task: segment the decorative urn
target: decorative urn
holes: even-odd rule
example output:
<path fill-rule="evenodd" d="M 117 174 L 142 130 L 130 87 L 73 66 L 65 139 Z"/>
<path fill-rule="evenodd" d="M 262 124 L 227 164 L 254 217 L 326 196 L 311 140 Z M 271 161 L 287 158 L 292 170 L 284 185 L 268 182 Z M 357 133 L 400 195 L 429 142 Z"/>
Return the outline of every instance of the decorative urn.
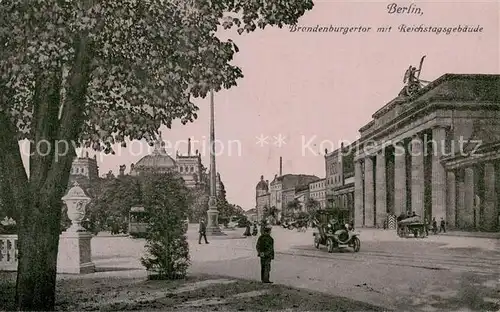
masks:
<path fill-rule="evenodd" d="M 71 227 L 66 231 L 71 232 L 82 232 L 87 231 L 80 225 L 85 215 L 85 209 L 87 205 L 92 199 L 86 195 L 84 191 L 77 182 L 74 182 L 72 188 L 68 190 L 67 194 L 62 198 L 67 207 L 67 214 L 72 223 Z"/>

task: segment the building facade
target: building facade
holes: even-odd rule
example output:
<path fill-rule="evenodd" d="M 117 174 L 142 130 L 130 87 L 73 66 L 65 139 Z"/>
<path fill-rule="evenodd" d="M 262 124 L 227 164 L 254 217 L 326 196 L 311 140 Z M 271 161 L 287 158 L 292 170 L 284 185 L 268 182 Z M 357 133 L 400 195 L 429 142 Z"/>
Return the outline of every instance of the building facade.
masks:
<path fill-rule="evenodd" d="M 258 220 L 258 214 L 256 209 L 254 208 L 252 208 L 244 213 L 244 214 L 250 222 L 258 222 L 261 220 Z"/>
<path fill-rule="evenodd" d="M 283 211 L 287 207 L 288 203 L 295 199 L 295 190 L 296 186 L 303 185 L 307 185 L 311 182 L 319 180 L 317 176 L 312 175 L 294 174 L 286 174 L 281 176 L 275 175 L 274 179 L 270 184 L 270 203 L 271 207 L 276 207 L 278 214 L 278 219 L 282 219 L 281 218 Z"/>
<path fill-rule="evenodd" d="M 313 199 L 319 203 L 319 208 L 321 209 L 325 209 L 326 207 L 326 179 L 319 179 L 319 180 L 309 183 L 309 196 L 312 200 Z"/>
<path fill-rule="evenodd" d="M 357 227 L 381 227 L 388 214 L 399 215 L 413 212 L 427 220 L 443 218 L 449 227 L 462 230 L 499 231 L 499 199 L 500 181 L 499 160 L 500 132 L 500 75 L 468 75 L 446 74 L 426 86 L 410 97 L 399 96 L 373 114 L 373 120 L 361 128 L 355 159 L 355 223 Z"/>
<path fill-rule="evenodd" d="M 209 174 L 207 174 L 206 169 L 203 165 L 201 159 L 201 155 L 197 149 L 193 155 L 191 152 L 191 143 L 189 138 L 188 143 L 188 151 L 186 155 L 181 155 L 177 150 L 175 161 L 165 150 L 163 142 L 159 141 L 155 143 L 154 149 L 152 153 L 143 157 L 135 164 L 131 164 L 130 169 L 130 175 L 136 176 L 150 172 L 161 173 L 166 173 L 172 171 L 178 172 L 182 177 L 185 182 L 187 187 L 192 188 L 203 185 L 209 185 L 208 180 Z M 222 182 L 218 173 L 216 187 L 218 192 L 220 192 Z M 120 167 L 120 174 L 123 174 L 125 167 L 124 165 Z"/>
<path fill-rule="evenodd" d="M 94 188 L 99 181 L 99 168 L 97 162 L 97 156 L 89 157 L 89 153 L 87 151 L 84 157 L 83 152 L 80 157 L 76 157 L 73 161 L 70 173 L 68 187 L 72 187 L 72 185 L 76 182 L 81 186 L 88 196 L 95 197 L 95 190 Z"/>
<path fill-rule="evenodd" d="M 326 207 L 339 209 L 340 217 L 346 222 L 350 221 L 354 219 L 354 158 L 356 142 L 346 147 L 342 142 L 340 148 L 329 153 L 325 149 L 326 193 Z"/>
<path fill-rule="evenodd" d="M 307 209 L 306 204 L 310 197 L 309 187 L 309 183 L 305 185 L 298 185 L 295 189 L 295 194 L 294 199 L 297 200 L 297 201 L 299 205 L 298 209 L 303 212 L 307 211 Z"/>
<path fill-rule="evenodd" d="M 82 177 L 92 181 L 99 180 L 99 171 L 97 163 L 97 157 L 95 154 L 93 158 L 89 157 L 88 151 L 86 152 L 85 157 L 83 155 L 74 159 L 70 173 L 70 181 L 74 180 L 78 177 Z"/>
<path fill-rule="evenodd" d="M 260 181 L 257 183 L 256 188 L 256 206 L 255 210 L 256 214 L 256 220 L 260 222 L 262 219 L 266 209 L 268 209 L 271 207 L 270 202 L 269 182 L 268 180 L 264 180 L 264 176 L 262 174 Z"/>

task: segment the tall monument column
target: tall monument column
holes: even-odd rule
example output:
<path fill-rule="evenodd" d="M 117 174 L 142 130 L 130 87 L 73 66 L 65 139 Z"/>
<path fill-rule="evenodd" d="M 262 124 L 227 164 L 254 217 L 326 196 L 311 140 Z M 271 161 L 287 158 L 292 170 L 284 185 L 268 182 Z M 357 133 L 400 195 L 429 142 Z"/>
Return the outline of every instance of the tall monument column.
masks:
<path fill-rule="evenodd" d="M 467 230 L 473 229 L 475 225 L 474 222 L 475 197 L 474 186 L 474 174 L 475 176 L 474 168 L 470 167 L 465 168 L 464 185 L 464 209 L 461 215 L 461 225 Z"/>
<path fill-rule="evenodd" d="M 432 201 L 432 217 L 435 217 L 438 222 L 442 218 L 448 223 L 446 212 L 446 175 L 444 167 L 440 162 L 441 157 L 444 152 L 444 149 L 446 145 L 446 129 L 442 127 L 435 127 L 432 131 L 432 139 L 434 144 L 432 154 L 432 183 L 431 187 Z"/>
<path fill-rule="evenodd" d="M 395 146 L 394 157 L 395 157 L 394 174 L 394 209 L 396 216 L 400 216 L 402 213 L 406 213 L 407 193 L 406 168 L 406 150 L 403 142 L 397 142 Z"/>
<path fill-rule="evenodd" d="M 377 161 L 376 162 L 376 203 L 375 201 L 376 210 L 375 208 L 376 213 L 375 218 L 376 226 L 382 228 L 387 214 L 387 198 L 386 161 L 385 148 L 378 152 L 376 157 Z"/>
<path fill-rule="evenodd" d="M 495 167 L 493 163 L 485 163 L 484 177 L 485 193 L 484 212 L 483 217 L 481 221 L 481 225 L 483 226 L 486 231 L 494 231 L 497 226 L 497 196 L 495 188 L 496 179 L 495 174 Z"/>
<path fill-rule="evenodd" d="M 456 175 L 457 180 L 456 197 L 457 195 L 456 204 L 456 222 L 455 227 L 457 228 L 464 229 L 465 224 L 467 224 L 463 221 L 463 217 L 465 213 L 465 189 L 464 174 L 464 170 L 462 169 L 458 169 Z"/>
<path fill-rule="evenodd" d="M 423 142 L 420 136 L 416 135 L 412 138 L 411 145 L 411 158 L 412 162 L 411 177 L 411 199 L 412 209 L 416 214 L 422 218 L 424 218 L 424 149 Z"/>
<path fill-rule="evenodd" d="M 355 161 L 354 192 L 354 222 L 355 227 L 361 227 L 364 225 L 363 196 L 363 170 L 361 161 Z"/>
<path fill-rule="evenodd" d="M 447 228 L 452 229 L 456 228 L 456 215 L 457 205 L 456 201 L 457 193 L 456 176 L 454 170 L 447 172 L 447 201 L 446 216 L 446 220 Z"/>
<path fill-rule="evenodd" d="M 208 204 L 207 218 L 208 218 L 206 235 L 224 235 L 219 226 L 218 222 L 217 197 L 217 191 L 216 187 L 217 183 L 217 176 L 215 156 L 215 138 L 214 115 L 214 98 L 213 90 L 210 91 L 210 194 Z"/>
<path fill-rule="evenodd" d="M 364 196 L 365 200 L 364 202 L 365 222 L 364 227 L 374 227 L 374 206 L 375 202 L 374 185 L 374 174 L 373 161 L 371 157 L 367 156 L 364 160 L 364 173 L 365 171 L 364 178 L 365 178 L 364 183 L 364 191 L 365 189 Z"/>

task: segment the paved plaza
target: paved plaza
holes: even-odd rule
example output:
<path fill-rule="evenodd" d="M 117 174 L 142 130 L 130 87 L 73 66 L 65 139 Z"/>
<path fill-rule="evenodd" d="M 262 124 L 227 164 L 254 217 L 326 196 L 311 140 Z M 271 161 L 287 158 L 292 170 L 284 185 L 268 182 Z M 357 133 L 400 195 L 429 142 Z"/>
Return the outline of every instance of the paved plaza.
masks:
<path fill-rule="evenodd" d="M 275 240 L 276 258 L 272 267 L 272 280 L 276 283 L 323 292 L 338 296 L 342 296 L 391 309 L 417 311 L 435 311 L 460 309 L 474 311 L 498 310 L 500 306 L 500 276 L 498 267 L 500 263 L 500 241 L 493 239 L 433 235 L 424 239 L 400 238 L 391 231 L 361 229 L 361 251 L 357 254 L 349 250 L 328 254 L 325 247 L 318 250 L 313 247 L 313 230 L 298 232 L 275 227 L 272 234 Z M 242 238 L 243 228 L 228 232 L 225 238 L 209 238 L 210 245 L 197 244 L 197 225 L 191 225 L 188 234 L 192 264 L 191 273 L 203 273 L 255 280 L 260 278 L 260 269 L 255 250 L 256 237 Z M 144 251 L 144 240 L 125 237 L 113 237 L 97 236 L 92 243 L 93 258 L 100 275 L 118 276 L 147 276 L 139 261 Z M 65 276 L 65 278 L 76 278 L 76 276 Z"/>

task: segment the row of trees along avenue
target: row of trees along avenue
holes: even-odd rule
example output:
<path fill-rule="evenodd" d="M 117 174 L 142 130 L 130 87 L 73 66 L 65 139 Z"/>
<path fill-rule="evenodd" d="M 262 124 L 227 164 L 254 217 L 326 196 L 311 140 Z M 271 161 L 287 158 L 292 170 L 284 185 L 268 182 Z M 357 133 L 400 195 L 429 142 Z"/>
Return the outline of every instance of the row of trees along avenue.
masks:
<path fill-rule="evenodd" d="M 0 173 L 8 183 L 8 191 L 2 192 L 2 201 L 15 205 L 15 216 L 19 225 L 19 259 L 16 298 L 18 308 L 24 310 L 53 310 L 55 300 L 56 266 L 61 215 L 61 198 L 65 193 L 75 150 L 74 142 L 105 153 L 111 153 L 115 144 L 125 144 L 130 140 L 152 140 L 157 136 L 160 125 L 171 126 L 173 120 L 178 119 L 184 124 L 194 120 L 198 109 L 192 102 L 192 97 L 205 97 L 210 88 L 216 91 L 235 86 L 237 79 L 243 77 L 241 70 L 230 63 L 237 48 L 232 40 L 223 41 L 218 38 L 216 31 L 233 28 L 240 34 L 270 25 L 282 26 L 296 23 L 298 18 L 313 6 L 312 0 L 278 0 L 274 1 L 232 0 L 148 0 L 101 1 L 97 0 L 67 1 L 45 0 L 34 1 L 20 0 L 8 0 L 0 2 L 0 123 Z M 28 175 L 23 165 L 19 143 L 23 139 L 31 140 Z M 37 144 L 42 141 L 52 144 Z"/>

